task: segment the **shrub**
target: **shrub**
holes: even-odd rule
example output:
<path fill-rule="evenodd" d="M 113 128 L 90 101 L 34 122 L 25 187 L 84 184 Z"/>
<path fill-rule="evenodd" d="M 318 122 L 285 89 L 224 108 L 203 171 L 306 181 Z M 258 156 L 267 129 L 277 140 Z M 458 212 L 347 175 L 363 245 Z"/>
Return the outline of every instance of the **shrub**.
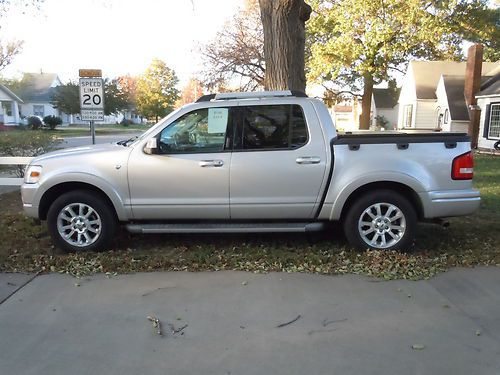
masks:
<path fill-rule="evenodd" d="M 127 119 L 126 120 L 125 118 L 121 120 L 120 125 L 127 127 L 132 124 L 134 123 L 131 120 Z"/>
<path fill-rule="evenodd" d="M 53 129 L 57 128 L 55 127 L 62 124 L 62 120 L 60 117 L 52 115 L 48 115 L 43 118 L 43 122 L 51 128 L 49 129 Z"/>
<path fill-rule="evenodd" d="M 12 130 L 14 131 L 4 132 L 0 138 L 0 156 L 32 157 L 40 155 L 50 151 L 58 142 L 54 136 L 46 132 L 40 131 L 34 131 Z M 24 176 L 24 165 L 19 165 L 14 172 L 20 177 Z"/>
<path fill-rule="evenodd" d="M 391 130 L 392 128 L 390 125 L 388 120 L 382 115 L 379 115 L 375 117 L 376 122 L 376 126 L 379 128 L 387 130 Z"/>
<path fill-rule="evenodd" d="M 42 120 L 37 116 L 29 116 L 27 119 L 27 123 L 30 128 L 34 130 L 38 130 L 39 128 L 43 126 Z"/>

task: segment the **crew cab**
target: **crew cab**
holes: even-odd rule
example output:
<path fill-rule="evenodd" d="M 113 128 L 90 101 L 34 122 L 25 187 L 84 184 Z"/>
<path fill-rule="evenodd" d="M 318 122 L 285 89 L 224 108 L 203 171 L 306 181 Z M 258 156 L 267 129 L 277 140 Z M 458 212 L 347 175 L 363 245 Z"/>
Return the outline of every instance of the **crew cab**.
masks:
<path fill-rule="evenodd" d="M 480 193 L 472 188 L 473 162 L 469 138 L 466 134 L 450 133 L 411 134 L 398 132 L 370 132 L 355 134 L 339 134 L 325 105 L 319 100 L 291 91 L 211 94 L 173 112 L 139 137 L 112 144 L 88 146 L 56 151 L 35 158 L 27 168 L 22 191 L 24 209 L 28 216 L 47 221 L 49 231 L 56 245 L 67 251 L 97 250 L 109 247 L 120 223 L 133 233 L 311 232 L 326 229 L 330 221 L 341 221 L 348 241 L 357 248 L 382 249 L 405 249 L 411 247 L 418 221 L 471 214 L 479 207 Z"/>

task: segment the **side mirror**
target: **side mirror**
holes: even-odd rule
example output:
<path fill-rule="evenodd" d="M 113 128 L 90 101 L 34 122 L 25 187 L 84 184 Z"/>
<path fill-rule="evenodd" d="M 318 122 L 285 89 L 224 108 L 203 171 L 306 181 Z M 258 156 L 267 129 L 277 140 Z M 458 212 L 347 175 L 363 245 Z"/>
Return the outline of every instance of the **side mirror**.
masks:
<path fill-rule="evenodd" d="M 157 152 L 157 140 L 156 138 L 152 138 L 148 140 L 146 146 L 144 147 L 144 151 L 145 153 L 150 155 L 158 153 Z"/>

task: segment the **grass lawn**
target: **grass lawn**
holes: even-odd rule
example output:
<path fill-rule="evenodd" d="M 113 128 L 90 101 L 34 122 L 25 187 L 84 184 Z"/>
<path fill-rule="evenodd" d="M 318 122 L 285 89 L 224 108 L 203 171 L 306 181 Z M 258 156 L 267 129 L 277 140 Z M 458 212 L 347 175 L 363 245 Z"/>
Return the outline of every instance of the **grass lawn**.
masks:
<path fill-rule="evenodd" d="M 482 191 L 482 208 L 472 216 L 450 219 L 451 225 L 447 230 L 435 225 L 421 224 L 414 250 L 407 253 L 374 251 L 366 252 L 353 251 L 347 246 L 339 228 L 334 226 L 331 231 L 318 235 L 311 241 L 304 235 L 297 234 L 241 235 L 133 235 L 123 230 L 117 237 L 113 250 L 105 252 L 67 255 L 53 248 L 44 223 L 37 225 L 22 214 L 20 198 L 18 192 L 0 195 L 0 271 L 48 271 L 66 273 L 78 276 L 101 272 L 109 274 L 142 271 L 167 270 L 246 270 L 256 272 L 280 271 L 291 272 L 307 272 L 325 274 L 343 274 L 348 273 L 372 275 L 388 279 L 420 279 L 430 277 L 451 267 L 482 265 L 500 266 L 500 157 L 476 156 L 475 185 Z"/>
<path fill-rule="evenodd" d="M 150 125 L 131 125 L 127 126 L 117 125 L 95 125 L 96 135 L 107 135 L 120 134 L 142 132 L 149 129 Z M 58 127 L 53 130 L 43 130 L 58 137 L 65 138 L 65 137 L 86 136 L 90 136 L 90 130 L 89 126 L 80 126 L 82 125 L 75 126 L 71 125 L 66 127 Z"/>

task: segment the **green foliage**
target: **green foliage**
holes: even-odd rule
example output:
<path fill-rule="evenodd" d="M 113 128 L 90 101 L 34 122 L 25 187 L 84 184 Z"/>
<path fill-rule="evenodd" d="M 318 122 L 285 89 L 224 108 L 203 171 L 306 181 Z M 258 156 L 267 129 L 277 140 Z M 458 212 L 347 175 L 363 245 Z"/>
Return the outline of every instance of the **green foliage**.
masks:
<path fill-rule="evenodd" d="M 12 130 L 3 132 L 0 137 L 0 156 L 33 157 L 43 154 L 49 151 L 59 142 L 54 135 L 42 130 L 29 131 L 25 130 Z M 24 166 L 18 166 L 15 171 L 19 177 L 23 177 L 24 171 Z"/>
<path fill-rule="evenodd" d="M 106 79 L 104 82 L 104 110 L 106 115 L 115 114 L 119 113 L 120 111 L 128 109 L 132 104 L 129 100 L 127 93 L 122 90 L 117 79 L 111 79 L 113 80 Z"/>
<path fill-rule="evenodd" d="M 172 111 L 176 102 L 179 98 L 179 92 L 175 87 L 178 82 L 178 79 L 174 71 L 166 65 L 166 63 L 158 59 L 154 59 L 146 71 L 137 81 L 137 111 L 142 115 L 149 118 L 158 118 L 166 115 Z"/>
<path fill-rule="evenodd" d="M 49 129 L 53 129 L 57 128 L 55 127 L 62 124 L 62 120 L 60 117 L 52 115 L 48 115 L 43 118 L 43 122 L 51 128 Z"/>
<path fill-rule="evenodd" d="M 313 80 L 322 81 L 335 81 L 339 86 L 360 89 L 368 77 L 376 83 L 389 79 L 391 71 L 404 71 L 409 59 L 462 59 L 461 46 L 464 39 L 481 42 L 493 47 L 499 43 L 498 32 L 498 10 L 488 9 L 486 0 L 451 0 L 427 2 L 420 0 L 332 0 L 310 0 L 314 10 L 313 15 L 308 24 L 308 54 L 309 66 L 308 77 Z"/>
<path fill-rule="evenodd" d="M 37 130 L 41 127 L 43 126 L 42 120 L 39 117 L 35 116 L 29 116 L 27 119 L 27 123 L 29 127 L 33 130 Z"/>
<path fill-rule="evenodd" d="M 375 117 L 376 122 L 376 126 L 379 128 L 388 130 L 392 127 L 389 126 L 389 122 L 383 115 L 379 115 Z"/>
<path fill-rule="evenodd" d="M 51 104 L 56 108 L 67 114 L 75 114 L 80 113 L 79 84 L 72 82 L 68 83 L 68 84 L 55 87 L 53 93 Z"/>
<path fill-rule="evenodd" d="M 133 124 L 132 120 L 127 119 L 123 118 L 120 123 L 120 125 L 125 126 L 123 127 L 127 127 L 132 124 Z"/>
<path fill-rule="evenodd" d="M 130 107 L 132 104 L 127 93 L 122 90 L 117 79 L 104 79 L 104 111 L 106 115 L 115 114 Z M 80 113 L 79 84 L 71 82 L 70 83 L 56 87 L 54 91 L 51 103 L 55 107 L 68 114 L 76 114 Z"/>

